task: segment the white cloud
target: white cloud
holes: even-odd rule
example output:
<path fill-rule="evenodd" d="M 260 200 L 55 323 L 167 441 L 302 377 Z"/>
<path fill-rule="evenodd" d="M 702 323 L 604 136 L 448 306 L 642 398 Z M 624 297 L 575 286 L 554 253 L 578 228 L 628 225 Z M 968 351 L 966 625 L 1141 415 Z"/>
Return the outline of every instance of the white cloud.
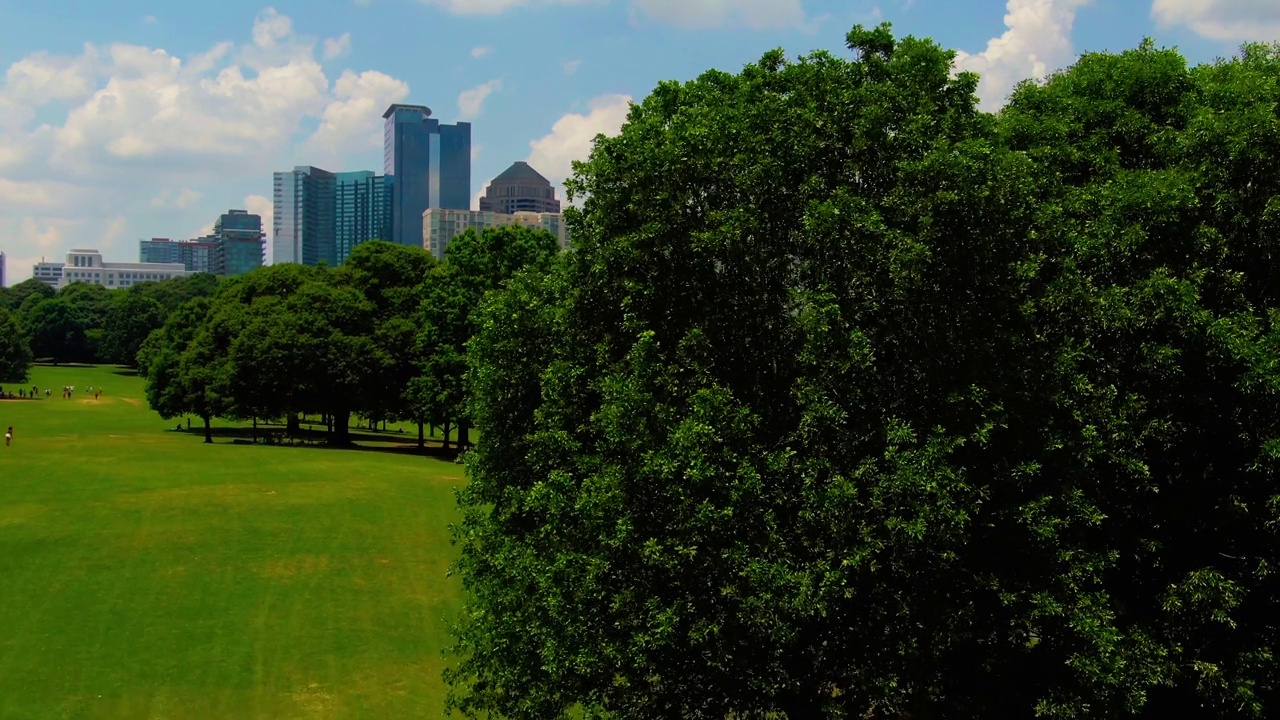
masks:
<path fill-rule="evenodd" d="M 1184 25 L 1206 38 L 1224 41 L 1273 41 L 1280 37 L 1280 3 L 1275 0 L 1154 0 L 1151 13 L 1161 26 Z"/>
<path fill-rule="evenodd" d="M 470 157 L 473 162 L 478 159 L 483 151 L 484 146 L 480 144 L 472 144 Z"/>
<path fill-rule="evenodd" d="M 351 48 L 351 36 L 348 31 L 337 38 L 329 38 L 324 41 L 323 55 L 325 59 L 330 60 L 344 56 L 350 52 Z"/>
<path fill-rule="evenodd" d="M 587 160 L 592 148 L 592 142 L 598 134 L 615 135 L 620 130 L 628 115 L 632 98 L 626 95 L 613 94 L 598 97 L 591 101 L 587 114 L 570 113 L 563 116 L 555 122 L 549 134 L 530 142 L 531 151 L 526 161 L 555 184 L 572 175 L 572 160 Z"/>
<path fill-rule="evenodd" d="M 114 249 L 119 241 L 124 235 L 128 225 L 127 217 L 121 215 L 117 215 L 108 222 L 96 244 L 96 249 L 107 251 Z"/>
<path fill-rule="evenodd" d="M 800 0 L 631 0 L 633 20 L 640 14 L 652 21 L 687 29 L 701 29 L 737 26 L 758 30 L 779 28 L 806 27 L 805 11 Z"/>
<path fill-rule="evenodd" d="M 157 24 L 159 21 L 157 17 L 153 15 L 146 15 L 143 19 L 143 24 Z"/>
<path fill-rule="evenodd" d="M 381 146 L 382 138 L 380 115 L 389 104 L 402 101 L 409 95 L 409 86 L 402 81 L 377 71 L 367 71 L 357 74 L 347 69 L 335 82 L 331 99 L 321 114 L 321 124 L 303 146 L 303 153 L 309 157 L 308 161 L 320 165 L 336 163 L 347 154 L 370 150 Z"/>
<path fill-rule="evenodd" d="M 457 100 L 459 111 L 458 119 L 462 121 L 469 121 L 479 116 L 483 110 L 483 106 L 488 97 L 494 92 L 501 90 L 503 85 L 501 79 L 495 79 L 463 91 L 459 96 Z"/>
<path fill-rule="evenodd" d="M 580 67 L 583 61 L 576 59 L 574 60 L 568 61 L 563 64 L 563 70 L 566 75 L 574 75 Z"/>
<path fill-rule="evenodd" d="M 980 73 L 982 78 L 978 93 L 984 108 L 994 110 L 1002 106 L 1013 87 L 1022 80 L 1042 78 L 1074 61 L 1075 52 L 1070 38 L 1077 11 L 1094 0 L 1008 0 L 1004 20 L 1007 30 L 1000 36 L 989 40 L 985 50 L 977 54 L 958 52 L 956 62 L 957 68 Z"/>
<path fill-rule="evenodd" d="M 193 190 L 189 188 L 183 188 L 178 194 L 174 201 L 174 205 L 180 209 L 185 209 L 191 206 L 202 197 L 202 193 Z"/>
<path fill-rule="evenodd" d="M 269 173 L 305 161 L 322 164 L 304 153 L 315 152 L 328 162 L 344 164 L 348 153 L 365 152 L 379 147 L 382 109 L 409 96 L 406 83 L 379 72 L 346 72 L 332 81 L 319 62 L 325 47 L 316 39 L 297 34 L 291 19 L 268 7 L 258 14 L 242 43 L 222 42 L 193 55 L 178 56 L 161 49 L 125 44 L 85 45 L 79 54 L 62 56 L 38 51 L 16 61 L 0 76 L 0 237 L 5 237 L 11 275 L 18 280 L 30 270 L 13 262 L 41 255 L 60 257 L 71 244 L 92 246 L 104 240 L 103 228 L 126 227 L 145 236 L 191 237 L 179 228 L 197 228 L 223 209 L 209 203 L 229 186 L 269 189 Z M 314 135 L 298 138 L 310 118 L 319 121 Z M 340 47 L 350 42 L 346 35 L 331 41 Z M 127 225 L 111 225 L 122 215 Z"/>
<path fill-rule="evenodd" d="M 479 46 L 472 49 L 470 52 L 471 58 L 482 58 L 492 53 L 494 48 L 486 46 Z"/>

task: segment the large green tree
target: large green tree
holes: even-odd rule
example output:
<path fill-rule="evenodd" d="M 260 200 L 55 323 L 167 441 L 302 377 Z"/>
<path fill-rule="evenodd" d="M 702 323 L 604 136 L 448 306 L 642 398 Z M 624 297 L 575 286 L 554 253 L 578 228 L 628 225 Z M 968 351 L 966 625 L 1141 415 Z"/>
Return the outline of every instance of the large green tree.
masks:
<path fill-rule="evenodd" d="M 87 331 L 89 327 L 85 317 L 80 308 L 65 296 L 42 299 L 33 294 L 24 302 L 21 312 L 25 333 L 30 340 L 32 353 L 38 358 L 50 358 L 55 364 L 70 361 L 92 361 Z"/>
<path fill-rule="evenodd" d="M 792 62 L 774 51 L 736 75 L 712 71 L 689 83 L 664 83 L 633 110 L 617 138 L 601 138 L 568 187 L 584 206 L 568 212 L 576 248 L 549 273 L 524 274 L 486 302 L 469 349 L 471 412 L 481 433 L 464 491 L 459 570 L 470 597 L 451 679 L 455 709 L 488 717 L 714 718 L 973 717 L 1264 716 L 1278 707 L 1273 612 L 1279 602 L 1275 474 L 1280 445 L 1280 336 L 1271 258 L 1280 181 L 1273 150 L 1280 149 L 1280 59 L 1276 48 L 1248 47 L 1240 58 L 1190 70 L 1176 53 L 1147 46 L 1121 55 L 1091 55 L 1044 83 L 1021 86 L 999 117 L 976 110 L 974 75 L 951 73 L 954 55 L 922 39 L 895 39 L 887 27 L 849 33 L 850 61 L 819 52 Z"/>
<path fill-rule="evenodd" d="M 116 291 L 105 318 L 99 352 L 101 359 L 123 365 L 134 365 L 142 344 L 152 332 L 160 328 L 165 320 L 165 310 L 159 302 L 133 289 Z"/>
<path fill-rule="evenodd" d="M 15 315 L 6 308 L 0 307 L 0 383 L 26 383 L 32 357 L 26 338 Z"/>
<path fill-rule="evenodd" d="M 452 241 L 445 250 L 445 261 L 426 279 L 423 292 L 421 334 L 419 340 L 420 374 L 410 386 L 412 396 L 423 409 L 422 413 L 434 423 L 457 425 L 459 445 L 470 446 L 471 417 L 467 409 L 467 344 L 477 331 L 471 315 L 488 293 L 499 289 L 517 273 L 527 268 L 545 270 L 559 250 L 557 238 L 547 231 L 520 225 L 510 225 L 486 229 L 480 233 L 470 228 Z"/>
<path fill-rule="evenodd" d="M 194 413 L 204 421 L 205 442 L 212 443 L 211 420 L 220 403 L 211 400 L 208 390 L 211 385 L 209 372 L 198 366 L 198 360 L 210 359 L 209 326 L 212 308 L 208 298 L 197 298 L 178 307 L 161 328 L 150 334 L 141 347 L 137 356 L 139 372 L 146 380 L 145 389 L 149 406 L 165 420 Z M 216 371 L 220 363 L 216 363 L 212 370 Z"/>

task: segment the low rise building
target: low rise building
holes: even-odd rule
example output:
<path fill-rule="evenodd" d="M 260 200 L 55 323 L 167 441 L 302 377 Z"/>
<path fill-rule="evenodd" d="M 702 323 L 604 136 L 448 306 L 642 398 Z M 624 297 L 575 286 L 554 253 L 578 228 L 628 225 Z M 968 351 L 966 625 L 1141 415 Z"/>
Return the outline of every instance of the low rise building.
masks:
<path fill-rule="evenodd" d="M 216 244 L 213 238 L 174 241 L 167 238 L 154 238 L 139 241 L 139 261 L 143 263 L 181 263 L 187 271 L 195 273 L 204 272 L 213 272 L 213 260 Z"/>
<path fill-rule="evenodd" d="M 44 283 L 53 287 L 58 287 L 61 281 L 64 263 L 47 262 L 43 260 L 33 266 L 33 279 Z"/>
<path fill-rule="evenodd" d="M 480 232 L 489 228 L 515 224 L 544 229 L 557 237 L 561 248 L 568 249 L 571 245 L 561 213 L 518 212 L 509 214 L 486 211 L 442 209 L 429 209 L 423 213 L 423 247 L 436 257 L 442 260 L 449 242 L 470 228 Z"/>
<path fill-rule="evenodd" d="M 195 274 L 186 270 L 181 263 L 115 263 L 105 262 L 99 251 L 88 249 L 74 249 L 66 255 L 66 261 L 60 268 L 60 277 L 55 286 L 60 288 L 76 282 L 82 282 L 100 285 L 110 289 L 130 287 L 141 282 L 155 281 Z"/>

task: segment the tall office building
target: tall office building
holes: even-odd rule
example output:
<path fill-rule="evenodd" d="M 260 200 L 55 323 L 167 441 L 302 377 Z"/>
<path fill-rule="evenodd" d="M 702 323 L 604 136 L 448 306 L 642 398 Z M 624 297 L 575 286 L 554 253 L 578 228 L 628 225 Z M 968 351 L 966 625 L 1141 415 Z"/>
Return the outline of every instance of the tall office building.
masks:
<path fill-rule="evenodd" d="M 470 205 L 470 175 L 471 123 L 459 122 L 454 125 L 446 125 L 430 117 L 431 109 L 421 105 L 392 104 L 384 113 L 384 175 L 392 176 L 392 240 L 400 244 L 420 245 L 422 236 L 422 213 L 431 208 L 468 210 Z"/>
<path fill-rule="evenodd" d="M 214 272 L 214 261 L 216 241 L 212 237 L 195 240 L 174 241 L 167 238 L 155 238 L 139 241 L 139 261 L 143 263 L 181 263 L 187 271 L 195 273 L 204 272 Z"/>
<path fill-rule="evenodd" d="M 274 173 L 273 188 L 273 263 L 289 262 L 315 265 L 322 261 L 333 263 L 335 255 L 336 176 L 332 173 L 312 166 L 297 166 L 291 171 Z"/>
<path fill-rule="evenodd" d="M 520 212 L 551 213 L 561 213 L 561 203 L 555 196 L 555 190 L 549 181 L 524 161 L 517 161 L 490 182 L 483 197 L 479 201 L 479 210 L 509 214 Z"/>
<path fill-rule="evenodd" d="M 0 287 L 6 287 L 6 258 L 4 253 L 0 251 Z"/>
<path fill-rule="evenodd" d="M 393 183 L 390 177 L 377 175 L 370 170 L 336 173 L 335 238 L 334 255 L 329 261 L 335 265 L 344 263 L 358 244 L 371 240 L 392 240 L 392 203 Z"/>
<path fill-rule="evenodd" d="M 211 265 L 215 274 L 225 276 L 234 276 L 246 273 L 264 264 L 264 235 L 260 216 L 243 210 L 232 209 L 221 215 L 215 223 L 211 237 L 214 243 Z"/>

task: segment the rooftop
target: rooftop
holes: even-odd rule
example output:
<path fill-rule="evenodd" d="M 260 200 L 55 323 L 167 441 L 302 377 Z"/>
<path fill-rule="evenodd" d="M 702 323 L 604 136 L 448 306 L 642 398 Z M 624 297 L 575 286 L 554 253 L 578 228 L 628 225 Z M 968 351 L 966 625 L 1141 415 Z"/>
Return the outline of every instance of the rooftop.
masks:
<path fill-rule="evenodd" d="M 421 112 L 423 117 L 430 117 L 432 113 L 431 109 L 424 105 L 399 104 L 397 103 L 389 106 L 382 116 L 384 119 L 388 118 L 398 110 L 416 110 Z"/>
<path fill-rule="evenodd" d="M 524 161 L 517 161 L 493 179 L 492 183 L 499 184 L 509 184 L 522 182 L 550 186 L 550 182 L 533 168 Z"/>

